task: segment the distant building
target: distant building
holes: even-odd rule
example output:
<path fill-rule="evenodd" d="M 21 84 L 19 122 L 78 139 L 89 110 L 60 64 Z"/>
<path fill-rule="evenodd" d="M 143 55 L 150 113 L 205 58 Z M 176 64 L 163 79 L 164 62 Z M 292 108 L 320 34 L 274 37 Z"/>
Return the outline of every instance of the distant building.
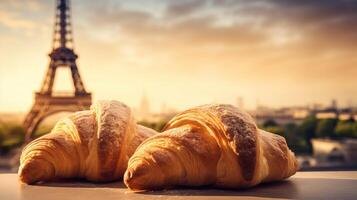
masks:
<path fill-rule="evenodd" d="M 338 108 L 337 104 L 338 105 L 336 100 L 332 100 L 330 106 L 326 107 L 314 108 L 311 110 L 311 114 L 315 115 L 317 119 L 326 119 L 337 118 L 341 120 L 345 120 L 352 119 L 357 120 L 357 113 L 355 109 L 351 107 L 349 108 Z"/>
<path fill-rule="evenodd" d="M 330 106 L 324 106 L 321 104 L 314 104 L 311 106 L 296 106 L 277 108 L 277 109 L 259 105 L 255 111 L 251 111 L 250 114 L 257 120 L 258 124 L 261 124 L 268 120 L 273 120 L 282 125 L 289 123 L 299 123 L 303 121 L 306 117 L 310 116 L 314 116 L 319 119 L 324 119 L 337 118 L 340 120 L 344 120 L 353 119 L 357 121 L 357 108 L 350 107 L 344 108 L 338 108 L 337 100 L 332 100 Z"/>
<path fill-rule="evenodd" d="M 141 120 L 147 120 L 151 117 L 150 114 L 151 116 L 150 109 L 150 105 L 148 97 L 147 97 L 145 93 L 143 96 L 142 96 L 137 115 L 138 115 L 137 117 Z"/>
<path fill-rule="evenodd" d="M 161 103 L 161 109 L 159 112 L 155 112 L 151 111 L 150 107 L 149 98 L 144 94 L 141 99 L 139 106 L 134 109 L 134 112 L 136 117 L 138 121 L 143 121 L 153 123 L 157 122 L 168 121 L 178 113 L 176 110 L 170 107 L 165 103 Z"/>
<path fill-rule="evenodd" d="M 338 165 L 357 165 L 357 139 L 334 140 L 330 139 L 312 139 L 313 155 L 319 165 L 325 166 Z"/>
<path fill-rule="evenodd" d="M 319 112 L 318 112 L 315 114 L 316 118 L 321 119 L 329 119 L 338 118 L 338 113 L 333 111 L 321 111 Z"/>
<path fill-rule="evenodd" d="M 259 106 L 253 114 L 252 112 L 252 116 L 254 116 L 258 123 L 259 124 L 261 124 L 268 120 L 272 119 L 278 123 L 278 124 L 299 123 L 310 114 L 310 110 L 306 107 L 301 107 L 297 106 L 293 107 L 285 107 L 277 109 L 269 108 L 270 107 Z"/>

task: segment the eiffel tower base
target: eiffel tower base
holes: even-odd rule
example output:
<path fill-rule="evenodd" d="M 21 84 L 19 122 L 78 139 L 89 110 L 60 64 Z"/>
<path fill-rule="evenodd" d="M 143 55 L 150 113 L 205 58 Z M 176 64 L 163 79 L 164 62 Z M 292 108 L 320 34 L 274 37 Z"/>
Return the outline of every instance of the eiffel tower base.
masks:
<path fill-rule="evenodd" d="M 30 111 L 27 115 L 24 121 L 23 126 L 26 132 L 25 141 L 27 142 L 32 139 L 33 134 L 36 130 L 39 125 L 44 119 L 50 115 L 61 112 L 72 112 L 89 109 L 91 102 L 91 94 L 87 93 L 73 96 L 55 96 L 37 93 L 35 95 L 35 102 Z"/>

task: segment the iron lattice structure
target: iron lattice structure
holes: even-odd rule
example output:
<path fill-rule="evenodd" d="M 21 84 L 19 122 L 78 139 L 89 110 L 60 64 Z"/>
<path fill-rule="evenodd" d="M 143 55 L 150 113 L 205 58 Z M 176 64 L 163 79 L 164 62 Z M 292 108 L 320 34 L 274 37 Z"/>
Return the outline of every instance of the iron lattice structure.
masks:
<path fill-rule="evenodd" d="M 40 123 L 48 116 L 59 112 L 68 111 L 72 112 L 89 108 L 91 104 L 91 93 L 86 91 L 76 63 L 78 56 L 74 51 L 70 8 L 69 0 L 56 0 L 56 13 L 53 37 L 52 52 L 49 54 L 50 60 L 49 66 L 40 91 L 35 93 L 35 100 L 30 112 L 26 115 L 23 126 L 26 132 L 26 141 L 30 139 Z M 74 92 L 66 94 L 59 95 L 52 91 L 56 74 L 56 70 L 60 67 L 65 67 L 70 69 L 74 87 Z"/>

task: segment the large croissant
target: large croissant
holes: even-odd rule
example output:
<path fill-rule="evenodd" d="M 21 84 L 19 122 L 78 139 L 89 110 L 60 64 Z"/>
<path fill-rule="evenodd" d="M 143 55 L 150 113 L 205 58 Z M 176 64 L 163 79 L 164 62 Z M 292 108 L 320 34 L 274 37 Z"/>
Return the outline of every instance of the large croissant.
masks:
<path fill-rule="evenodd" d="M 129 157 L 133 154 L 138 145 L 147 138 L 157 133 L 152 130 L 136 124 L 131 111 L 129 107 L 124 104 L 117 101 L 101 101 L 91 106 L 91 110 L 77 112 L 58 122 L 51 132 L 31 142 L 23 149 L 20 161 L 20 167 L 18 173 L 21 181 L 28 183 L 66 178 L 84 178 L 91 181 L 107 181 L 116 180 L 122 177 L 125 171 Z"/>
<path fill-rule="evenodd" d="M 283 179 L 292 175 L 298 170 L 297 162 L 293 152 L 289 149 L 284 138 L 280 136 L 258 129 L 252 118 L 246 113 L 230 105 L 205 105 L 188 110 L 174 117 L 168 124 L 165 132 L 158 134 L 144 141 L 137 149 L 129 161 L 127 170 L 124 176 L 124 182 L 132 190 L 147 190 L 169 188 L 175 186 L 211 186 L 234 189 L 253 186 L 265 182 Z"/>

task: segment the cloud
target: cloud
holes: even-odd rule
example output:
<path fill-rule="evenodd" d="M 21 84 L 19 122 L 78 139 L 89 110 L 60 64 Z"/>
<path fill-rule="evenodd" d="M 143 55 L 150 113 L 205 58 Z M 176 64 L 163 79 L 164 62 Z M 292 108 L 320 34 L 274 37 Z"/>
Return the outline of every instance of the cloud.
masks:
<path fill-rule="evenodd" d="M 248 16 L 255 16 L 261 27 L 265 29 L 279 27 L 282 29 L 288 30 L 293 33 L 299 33 L 304 37 L 303 44 L 305 46 L 310 46 L 333 49 L 340 48 L 356 48 L 353 44 L 357 42 L 357 1 L 344 1 L 322 0 L 310 1 L 306 0 L 296 1 L 271 0 L 267 1 L 254 1 L 245 6 L 234 6 L 231 1 L 226 1 L 231 3 L 222 5 L 222 6 L 231 7 L 227 9 L 235 9 L 236 17 L 243 15 Z"/>
<path fill-rule="evenodd" d="M 155 102 L 168 101 L 174 105 L 195 104 L 209 102 L 210 98 L 225 99 L 234 99 L 236 95 L 247 96 L 249 102 L 253 102 L 257 96 L 271 104 L 285 103 L 297 103 L 336 97 L 356 99 L 355 82 L 357 59 L 357 32 L 356 1 L 308 0 L 291 1 L 281 0 L 256 0 L 252 1 L 236 0 L 168 1 L 155 0 L 143 1 L 148 8 L 135 1 L 113 1 L 109 0 L 97 1 L 79 0 L 73 2 L 73 16 L 76 50 L 80 55 L 80 67 L 89 89 L 101 98 L 128 98 L 123 100 L 134 100 L 138 98 L 136 92 L 148 88 L 150 94 L 155 94 Z M 10 13 L 4 13 L 8 22 L 7 29 L 22 29 L 31 28 L 21 24 L 21 20 L 52 28 L 53 13 L 52 4 L 45 3 L 47 9 L 40 12 L 28 12 L 26 8 L 8 9 Z M 50 41 L 50 30 L 45 37 L 37 38 L 45 51 Z M 9 65 L 17 59 L 7 59 L 4 53 Z M 37 0 L 43 4 L 46 0 Z M 186 91 L 184 95 L 177 91 Z M 4 10 L 1 4 L 0 13 Z"/>
<path fill-rule="evenodd" d="M 119 26 L 125 31 L 139 35 L 146 35 L 151 36 L 159 34 L 161 36 L 168 34 L 178 34 L 186 33 L 188 37 L 199 38 L 201 41 L 207 38 L 206 42 L 225 41 L 230 37 L 234 42 L 234 38 L 229 36 L 231 34 L 236 36 L 236 38 L 254 37 L 259 36 L 255 43 L 263 42 L 258 38 L 265 34 L 267 42 L 278 35 L 285 38 L 286 42 L 300 38 L 299 42 L 301 42 L 306 46 L 321 46 L 327 48 L 340 48 L 353 47 L 353 43 L 357 40 L 357 1 L 334 1 L 330 0 L 304 1 L 285 1 L 281 0 L 275 1 L 239 1 L 219 0 L 210 2 L 201 0 L 192 1 L 174 2 L 168 4 L 165 13 L 162 17 L 158 18 L 151 13 L 135 10 L 129 10 L 119 6 L 115 8 L 105 7 L 101 7 L 102 16 L 94 16 L 97 20 L 98 24 L 106 24 L 112 26 Z M 228 25 L 221 27 L 222 21 L 231 21 Z M 236 42 L 243 42 L 239 40 Z"/>
<path fill-rule="evenodd" d="M 215 78 L 223 79 L 229 82 L 259 86 L 270 85 L 286 85 L 299 83 L 304 87 L 310 84 L 317 88 L 323 85 L 333 88 L 332 83 L 340 82 L 342 88 L 353 83 L 353 76 L 357 74 L 355 52 L 357 52 L 356 40 L 357 32 L 356 1 L 326 1 L 322 0 L 312 1 L 296 1 L 289 3 L 285 1 L 235 1 L 206 1 L 180 2 L 176 1 L 168 4 L 161 15 L 132 8 L 128 9 L 121 5 L 115 6 L 103 6 L 99 8 L 102 15 L 93 15 L 91 22 L 97 26 L 116 31 L 111 41 L 118 49 L 117 59 L 128 59 L 126 52 L 130 52 L 131 61 L 144 60 L 145 62 L 135 62 L 139 66 L 153 67 L 162 73 L 170 74 L 174 72 L 182 76 L 187 76 L 189 72 L 195 74 L 205 71 Z"/>
<path fill-rule="evenodd" d="M 13 13 L 3 11 L 1 12 L 0 13 L 0 24 L 9 28 L 18 29 L 33 29 L 35 28 L 35 24 L 33 21 L 20 18 L 16 17 Z"/>
<path fill-rule="evenodd" d="M 198 11 L 202 10 L 202 9 L 206 3 L 206 1 L 204 0 L 193 0 L 191 1 L 175 1 L 169 4 L 166 9 L 165 17 L 174 18 L 178 18 L 184 16 L 188 16 L 192 14 L 194 14 Z"/>
<path fill-rule="evenodd" d="M 48 7 L 49 4 L 47 2 L 49 1 L 43 0 L 29 0 L 25 1 L 21 0 L 10 0 L 12 1 L 1 0 L 1 4 L 0 9 L 8 9 L 20 11 L 26 11 L 24 10 L 31 11 L 40 11 Z"/>
<path fill-rule="evenodd" d="M 0 26 L 3 26 L 11 30 L 17 30 L 26 31 L 26 35 L 36 30 L 39 31 L 45 27 L 41 24 L 37 19 L 43 19 L 42 12 L 48 9 L 52 5 L 47 2 L 49 1 L 39 0 L 29 0 L 27 1 L 17 0 L 6 1 L 2 0 L 0 8 Z"/>

